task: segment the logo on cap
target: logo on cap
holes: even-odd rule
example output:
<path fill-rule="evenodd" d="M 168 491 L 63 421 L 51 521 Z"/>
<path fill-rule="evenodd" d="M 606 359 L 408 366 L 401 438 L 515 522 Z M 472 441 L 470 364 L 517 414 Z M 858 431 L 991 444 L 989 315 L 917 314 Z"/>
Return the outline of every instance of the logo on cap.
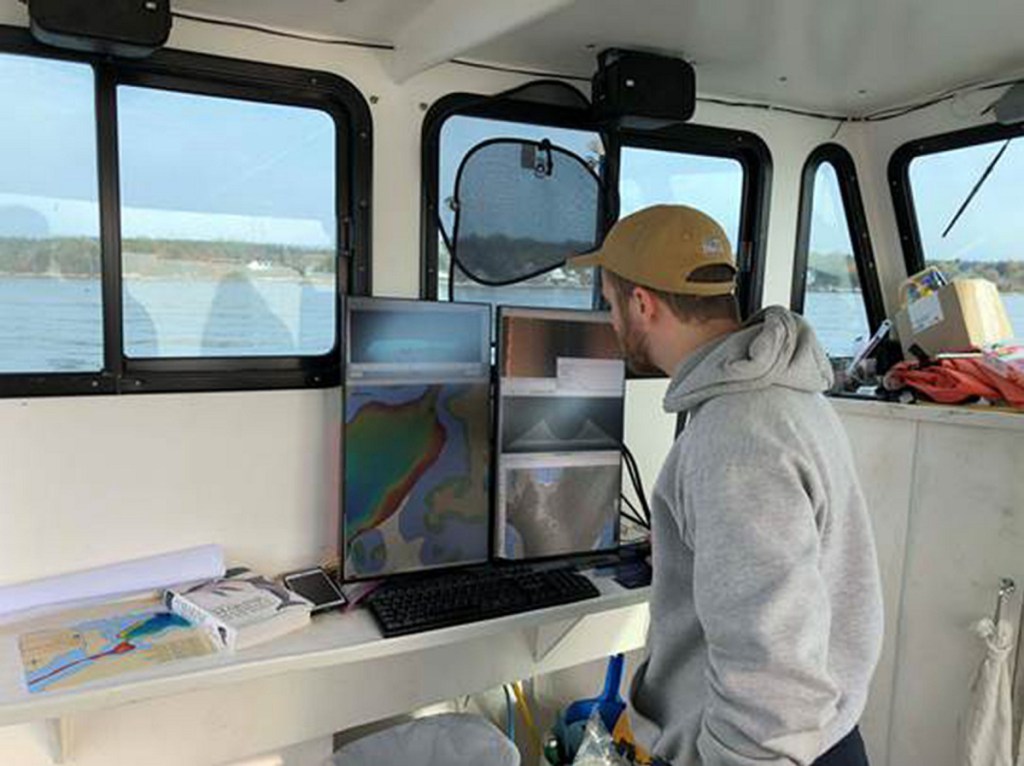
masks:
<path fill-rule="evenodd" d="M 702 246 L 703 255 L 710 257 L 721 256 L 724 252 L 723 244 L 720 238 L 716 236 L 712 236 L 704 239 Z"/>

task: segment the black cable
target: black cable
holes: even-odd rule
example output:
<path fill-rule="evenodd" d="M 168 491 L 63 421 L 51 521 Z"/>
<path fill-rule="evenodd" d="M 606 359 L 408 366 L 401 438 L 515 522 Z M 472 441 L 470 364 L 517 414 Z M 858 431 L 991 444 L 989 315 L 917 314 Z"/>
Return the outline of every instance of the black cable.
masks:
<path fill-rule="evenodd" d="M 756 102 L 710 97 L 697 97 L 696 101 L 732 107 L 757 109 L 765 111 L 774 111 L 833 121 L 837 121 L 841 124 L 848 122 L 881 122 L 904 116 L 952 99 L 964 93 L 981 92 L 1009 86 L 1024 82 L 1024 78 L 1015 78 L 985 84 L 961 86 L 941 93 L 924 101 L 903 106 L 888 107 L 860 116 L 844 116 L 815 111 Z"/>
<path fill-rule="evenodd" d="M 763 103 L 712 97 L 697 97 L 696 101 L 700 103 L 708 103 L 732 107 L 748 108 L 766 111 L 779 112 L 832 121 L 844 121 L 850 118 L 841 115 Z"/>
<path fill-rule="evenodd" d="M 642 509 L 642 513 L 649 527 L 651 523 L 651 513 L 644 488 L 641 474 L 637 463 L 634 456 L 625 443 L 620 443 L 623 458 L 637 497 Z"/>
<path fill-rule="evenodd" d="M 623 453 L 629 470 L 636 483 L 642 488 L 642 480 L 638 465 L 633 455 L 625 445 L 623 445 Z M 643 492 L 640 497 L 644 497 Z"/>
<path fill-rule="evenodd" d="M 649 530 L 650 528 L 647 522 L 641 518 L 636 508 L 624 493 L 620 495 L 621 500 L 633 511 L 629 513 L 623 510 L 619 510 L 621 515 L 635 524 L 645 529 Z"/>
<path fill-rule="evenodd" d="M 293 32 L 249 22 L 212 18 L 184 11 L 172 10 L 173 17 L 201 23 L 264 33 L 284 38 L 322 44 L 377 50 L 395 51 L 396 46 L 389 43 L 376 43 L 340 38 L 320 37 L 299 32 Z M 448 62 L 461 66 L 477 69 L 544 78 L 553 78 L 590 83 L 590 78 L 573 75 L 546 72 L 519 67 L 489 64 L 454 58 Z"/>
<path fill-rule="evenodd" d="M 528 76 L 546 78 L 556 78 L 560 80 L 571 80 L 580 82 L 591 83 L 590 78 L 567 74 L 546 72 L 510 66 L 480 63 L 462 59 L 455 58 L 448 60 L 452 63 L 461 66 L 477 69 L 507 73 L 527 75 Z"/>
<path fill-rule="evenodd" d="M 986 84 L 962 86 L 949 90 L 922 102 L 896 107 L 889 107 L 860 116 L 848 116 L 806 109 L 756 102 L 705 96 L 696 97 L 696 102 L 714 104 L 736 108 L 747 108 L 839 122 L 840 126 L 846 122 L 880 122 L 898 118 L 952 99 L 963 93 L 986 91 L 1024 82 L 1024 78 L 1016 78 Z M 298 32 L 292 32 L 249 22 L 211 18 L 175 9 L 171 16 L 196 22 L 264 33 L 290 39 L 322 44 L 377 50 L 394 51 L 395 45 L 388 43 L 377 43 L 339 38 L 324 38 Z M 545 72 L 520 67 L 483 63 L 455 58 L 448 62 L 461 66 L 484 70 L 538 77 L 585 82 L 590 82 L 590 78 L 572 74 Z"/>
<path fill-rule="evenodd" d="M 376 43 L 338 38 L 324 38 L 298 32 L 294 32 L 242 21 L 209 18 L 201 15 L 179 10 L 173 10 L 171 14 L 173 18 L 179 18 L 201 23 L 264 33 L 280 37 L 323 44 L 378 50 L 395 50 L 395 46 L 387 43 Z"/>
<path fill-rule="evenodd" d="M 641 519 L 641 513 L 629 498 L 624 494 L 620 494 L 621 498 L 633 513 L 637 522 L 646 525 L 646 522 Z"/>
<path fill-rule="evenodd" d="M 850 120 L 868 122 L 880 122 L 903 116 L 955 98 L 961 94 L 987 91 L 1013 85 L 1024 82 L 1022 77 L 989 83 L 963 86 L 948 90 L 922 102 L 900 107 L 890 107 Z"/>

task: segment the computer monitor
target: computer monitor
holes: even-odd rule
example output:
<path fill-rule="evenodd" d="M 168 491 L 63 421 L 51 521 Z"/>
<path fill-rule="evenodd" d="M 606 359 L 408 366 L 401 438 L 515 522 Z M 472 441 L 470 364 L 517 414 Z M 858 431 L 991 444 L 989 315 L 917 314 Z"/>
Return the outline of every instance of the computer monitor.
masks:
<path fill-rule="evenodd" d="M 344 313 L 346 364 L 343 398 L 342 545 L 345 580 L 355 580 L 487 561 L 489 555 L 490 533 L 491 410 L 490 391 L 490 307 L 486 305 L 410 301 L 395 299 L 349 298 Z"/>
<path fill-rule="evenodd" d="M 494 551 L 499 558 L 519 560 L 571 555 L 612 549 L 618 546 L 621 481 L 621 449 L 624 415 L 625 365 L 608 313 L 602 312 L 501 307 L 498 317 L 498 413 L 496 513 Z"/>

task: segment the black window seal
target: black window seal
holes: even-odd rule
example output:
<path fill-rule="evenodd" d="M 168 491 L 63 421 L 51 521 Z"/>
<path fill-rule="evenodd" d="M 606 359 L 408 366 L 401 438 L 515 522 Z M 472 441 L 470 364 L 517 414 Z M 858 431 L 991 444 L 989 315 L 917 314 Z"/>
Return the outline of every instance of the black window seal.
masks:
<path fill-rule="evenodd" d="M 445 121 L 454 116 L 474 117 L 555 128 L 573 129 L 601 134 L 601 130 L 593 121 L 588 110 L 500 98 L 494 99 L 471 93 L 451 93 L 436 101 L 426 113 L 423 124 L 421 142 L 422 186 L 421 197 L 421 246 L 420 297 L 424 300 L 438 300 L 437 289 L 439 261 L 438 246 L 439 213 L 442 202 L 437 196 L 440 174 L 440 137 Z M 609 202 L 603 200 L 607 211 Z"/>
<path fill-rule="evenodd" d="M 991 143 L 1024 135 L 1024 122 L 1010 125 L 989 124 L 916 139 L 903 144 L 893 152 L 888 165 L 888 178 L 904 261 L 908 276 L 925 269 L 925 256 L 921 239 L 909 176 L 910 166 L 914 158 L 977 145 Z"/>
<path fill-rule="evenodd" d="M 739 272 L 737 298 L 743 317 L 751 316 L 762 308 L 773 162 L 769 146 L 754 132 L 697 124 L 684 123 L 654 132 L 620 130 L 611 134 L 608 151 L 610 156 L 607 184 L 618 189 L 622 147 L 628 147 L 733 159 L 743 168 L 743 186 L 741 198 L 739 241 L 736 255 Z"/>
<path fill-rule="evenodd" d="M 0 397 L 181 391 L 185 392 L 325 387 L 341 384 L 341 295 L 346 294 L 370 295 L 372 288 L 371 256 L 372 120 L 366 99 L 352 83 L 332 73 L 174 50 L 161 50 L 146 59 L 130 60 L 54 49 L 37 43 L 23 27 L 0 26 L 0 52 L 89 64 L 95 71 L 104 337 L 104 369 L 94 373 L 0 373 Z M 320 109 L 331 115 L 338 127 L 336 148 L 337 244 L 339 264 L 335 294 L 336 326 L 334 347 L 323 355 L 207 357 L 135 359 L 124 356 L 121 321 L 120 247 L 115 98 L 117 84 L 131 84 Z"/>
<path fill-rule="evenodd" d="M 873 334 L 885 319 L 886 313 L 854 161 L 849 152 L 839 144 L 826 143 L 813 150 L 806 161 L 802 172 L 797 232 L 790 301 L 791 310 L 802 314 L 804 309 L 815 181 L 817 172 L 822 164 L 830 164 L 835 170 L 869 327 Z"/>

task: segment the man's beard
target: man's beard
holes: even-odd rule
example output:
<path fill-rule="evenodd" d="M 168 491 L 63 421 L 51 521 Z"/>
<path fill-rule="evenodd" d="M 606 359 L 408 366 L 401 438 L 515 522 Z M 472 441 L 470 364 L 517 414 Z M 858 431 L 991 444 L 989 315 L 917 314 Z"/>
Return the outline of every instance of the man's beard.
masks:
<path fill-rule="evenodd" d="M 634 374 L 643 375 L 661 374 L 662 370 L 654 364 L 650 357 L 647 347 L 646 339 L 632 323 L 626 313 L 623 317 L 624 326 L 622 335 L 618 338 L 620 347 L 628 367 Z"/>

